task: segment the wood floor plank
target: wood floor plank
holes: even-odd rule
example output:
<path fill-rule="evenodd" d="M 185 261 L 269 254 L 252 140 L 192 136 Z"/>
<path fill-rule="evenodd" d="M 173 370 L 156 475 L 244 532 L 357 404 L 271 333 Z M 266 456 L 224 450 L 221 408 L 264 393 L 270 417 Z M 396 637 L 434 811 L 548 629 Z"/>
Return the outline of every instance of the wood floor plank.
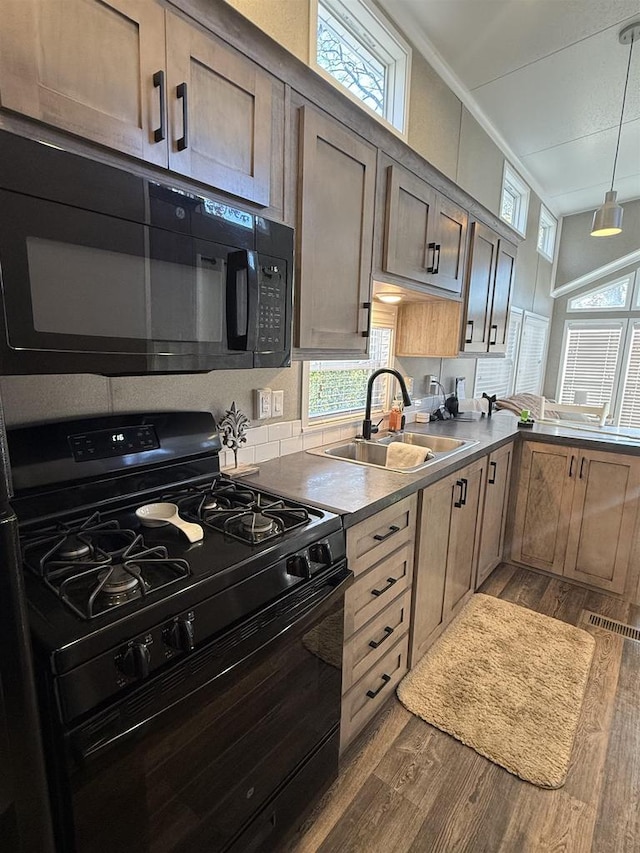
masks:
<path fill-rule="evenodd" d="M 521 790 L 512 812 L 510 820 L 503 837 L 491 853 L 562 853 L 590 853 L 592 846 L 592 837 L 595 820 L 595 808 L 572 797 L 562 789 L 556 790 L 544 790 L 528 785 L 526 789 Z"/>
<path fill-rule="evenodd" d="M 323 844 L 318 848 L 318 853 L 406 853 L 409 849 L 413 839 L 420 828 L 423 819 L 418 809 L 401 795 L 375 776 L 370 776 L 340 822 L 327 837 Z"/>
<path fill-rule="evenodd" d="M 517 567 L 512 577 L 497 597 L 531 609 L 536 608 L 551 581 L 549 576 Z"/>
<path fill-rule="evenodd" d="M 577 800 L 597 808 L 603 782 L 604 767 L 621 661 L 623 640 L 619 636 L 591 627 L 588 631 L 596 637 L 596 646 L 588 683 L 578 724 L 567 781 L 565 785 L 566 792 Z"/>
<path fill-rule="evenodd" d="M 506 563 L 502 563 L 493 571 L 477 591 L 484 594 L 498 596 L 513 576 L 518 567 Z"/>
<path fill-rule="evenodd" d="M 621 621 L 626 621 L 630 608 L 629 602 L 603 593 L 589 590 L 585 598 L 585 609 L 604 616 Z"/>
<path fill-rule="evenodd" d="M 640 727 L 638 723 L 638 685 L 640 681 L 640 644 L 626 640 L 624 644 L 614 712 L 604 770 L 604 782 L 594 837 L 593 849 L 599 853 L 631 853 L 640 849 Z"/>
<path fill-rule="evenodd" d="M 395 697 L 391 697 L 380 712 L 356 739 L 341 759 L 340 773 L 337 780 L 320 800 L 296 835 L 285 849 L 297 853 L 315 853 L 352 803 L 381 759 L 395 739 L 413 717 Z"/>
<path fill-rule="evenodd" d="M 585 589 L 578 588 L 559 579 L 553 578 L 550 582 L 535 609 L 539 612 L 570 624 L 577 625 L 580 619 L 587 593 Z"/>

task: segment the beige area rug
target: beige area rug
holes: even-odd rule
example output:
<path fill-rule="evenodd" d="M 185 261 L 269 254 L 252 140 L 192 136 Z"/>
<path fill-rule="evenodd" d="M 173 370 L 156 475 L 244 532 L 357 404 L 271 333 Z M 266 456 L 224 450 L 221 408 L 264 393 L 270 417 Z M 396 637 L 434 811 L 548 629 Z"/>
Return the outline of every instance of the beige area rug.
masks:
<path fill-rule="evenodd" d="M 517 605 L 477 593 L 434 645 L 397 687 L 398 697 L 408 710 L 523 779 L 544 788 L 558 788 L 564 784 L 595 645 L 595 639 L 585 631 Z"/>

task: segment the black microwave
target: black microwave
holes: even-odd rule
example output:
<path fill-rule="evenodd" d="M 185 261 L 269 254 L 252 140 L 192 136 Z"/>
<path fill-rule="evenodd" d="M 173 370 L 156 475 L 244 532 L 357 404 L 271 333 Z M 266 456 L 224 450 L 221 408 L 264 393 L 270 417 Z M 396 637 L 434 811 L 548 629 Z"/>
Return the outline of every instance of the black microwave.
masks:
<path fill-rule="evenodd" d="M 209 198 L 139 176 L 39 142 L 0 131 L 0 276 L 2 303 L 0 341 L 0 374 L 87 373 L 114 375 L 208 371 L 221 368 L 284 367 L 291 362 L 293 229 Z"/>

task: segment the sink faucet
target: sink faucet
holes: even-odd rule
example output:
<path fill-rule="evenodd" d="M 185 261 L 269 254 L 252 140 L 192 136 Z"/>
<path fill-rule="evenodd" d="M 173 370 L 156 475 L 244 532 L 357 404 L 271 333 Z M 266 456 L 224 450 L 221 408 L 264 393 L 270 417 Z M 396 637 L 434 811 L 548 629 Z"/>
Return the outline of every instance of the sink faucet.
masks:
<path fill-rule="evenodd" d="M 396 377 L 401 389 L 404 405 L 409 406 L 412 404 L 403 378 L 397 370 L 388 368 L 382 368 L 373 372 L 369 378 L 367 386 L 365 417 L 363 421 L 362 432 L 362 437 L 366 440 L 370 440 L 372 432 L 377 432 L 377 427 L 373 427 L 371 419 L 372 391 L 374 381 L 380 375 L 384 373 L 388 373 Z"/>

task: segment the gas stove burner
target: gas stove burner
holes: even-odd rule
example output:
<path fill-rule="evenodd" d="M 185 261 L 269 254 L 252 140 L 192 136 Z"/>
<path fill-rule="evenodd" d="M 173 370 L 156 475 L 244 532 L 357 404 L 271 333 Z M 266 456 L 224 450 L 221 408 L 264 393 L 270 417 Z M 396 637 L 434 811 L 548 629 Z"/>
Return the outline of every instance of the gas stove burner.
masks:
<path fill-rule="evenodd" d="M 220 504 L 217 498 L 213 495 L 207 495 L 203 500 L 201 504 L 200 508 L 202 512 L 208 512 L 216 510 L 219 508 Z"/>
<path fill-rule="evenodd" d="M 84 560 L 92 555 L 92 548 L 90 544 L 75 534 L 71 534 L 66 537 L 57 550 L 57 558 L 63 560 Z"/>
<path fill-rule="evenodd" d="M 126 567 L 122 565 L 116 565 L 98 573 L 98 580 L 102 585 L 101 592 L 110 595 L 115 595 L 129 592 L 134 589 L 138 588 L 142 581 L 139 567 L 129 563 Z"/>
<path fill-rule="evenodd" d="M 272 533 L 276 525 L 275 520 L 266 516 L 260 512 L 252 512 L 244 515 L 240 519 L 240 525 L 246 530 L 251 533 L 261 534 Z"/>

